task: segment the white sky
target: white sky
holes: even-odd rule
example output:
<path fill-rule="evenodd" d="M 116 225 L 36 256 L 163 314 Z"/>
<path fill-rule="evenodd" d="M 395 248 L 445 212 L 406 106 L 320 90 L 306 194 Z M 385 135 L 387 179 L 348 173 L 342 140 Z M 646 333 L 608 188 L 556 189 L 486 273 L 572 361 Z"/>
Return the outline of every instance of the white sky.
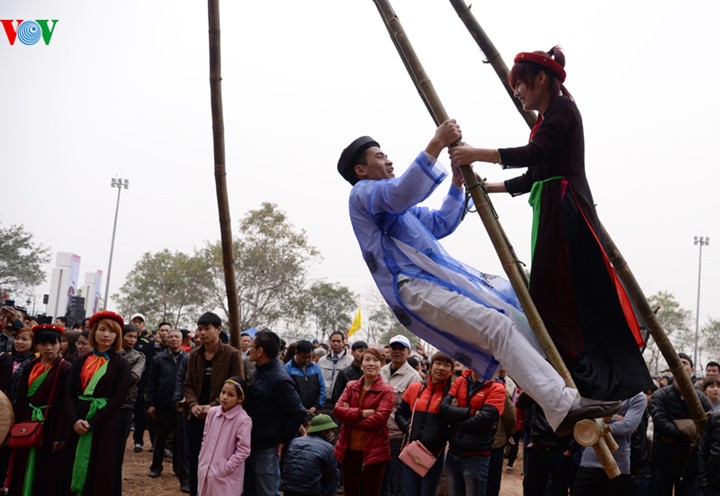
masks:
<path fill-rule="evenodd" d="M 130 180 L 130 189 L 122 193 L 110 293 L 116 292 L 141 254 L 166 248 L 188 252 L 219 236 L 213 168 L 206 3 L 173 0 L 102 2 L 83 0 L 3 0 L 0 19 L 60 19 L 50 45 L 11 46 L 0 29 L 0 167 L 3 177 L 0 222 L 24 224 L 40 243 L 82 256 L 81 273 L 107 268 L 117 190 L 109 188 L 115 174 Z M 563 45 L 567 58 L 567 86 L 580 107 L 585 123 L 587 172 L 601 219 L 613 237 L 648 296 L 662 289 L 673 293 L 685 308 L 696 311 L 698 248 L 692 244 L 694 235 L 710 236 L 711 245 L 703 249 L 701 324 L 710 316 L 720 318 L 720 241 L 717 231 L 720 202 L 716 184 L 720 73 L 718 62 L 718 2 L 653 0 L 597 2 L 517 0 L 513 2 L 477 2 L 472 10 L 509 65 L 516 52 Z M 341 150 L 355 137 L 367 133 L 378 139 L 401 172 L 433 135 L 434 126 L 416 92 L 371 0 L 221 1 L 224 116 L 229 195 L 233 223 L 264 201 L 276 202 L 321 251 L 325 259 L 312 274 L 365 293 L 373 285 L 351 232 L 346 206 L 349 185 L 334 170 Z M 449 3 L 441 0 L 395 0 L 392 4 L 449 114 L 460 122 L 466 142 L 483 147 L 519 146 L 527 141 L 529 131 Z M 474 214 L 444 243 L 452 255 L 486 272 L 503 273 L 478 217 Z M 526 197 L 502 196 L 493 197 L 502 223 L 521 258 L 528 260 L 531 214 Z M 491 164 L 476 169 L 491 180 L 511 177 Z M 442 185 L 431 204 L 437 204 L 447 188 Z M 49 292 L 50 276 L 36 294 Z"/>

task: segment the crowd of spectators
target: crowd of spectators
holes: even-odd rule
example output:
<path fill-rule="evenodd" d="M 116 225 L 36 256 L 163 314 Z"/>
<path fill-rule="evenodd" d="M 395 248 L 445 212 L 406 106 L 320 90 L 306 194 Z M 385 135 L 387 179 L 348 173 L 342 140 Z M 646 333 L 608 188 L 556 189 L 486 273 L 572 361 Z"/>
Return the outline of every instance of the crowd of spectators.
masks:
<path fill-rule="evenodd" d="M 500 370 L 488 381 L 440 351 L 430 356 L 400 333 L 385 343 L 346 342 L 344 332 L 333 332 L 325 344 L 316 339 L 286 343 L 271 329 L 242 333 L 239 350 L 230 346 L 219 316 L 209 312 L 199 316 L 195 330 L 176 329 L 165 321 L 148 330 L 143 314 L 132 315 L 128 323 L 114 312 L 100 312 L 69 330 L 64 319 L 40 326 L 18 310 L 3 306 L 0 339 L 0 388 L 13 406 L 15 423 L 42 421 L 44 429 L 40 445 L 0 448 L 0 472 L 6 475 L 4 485 L 8 494 L 122 494 L 123 463 L 129 439 L 133 452 L 153 451 L 148 477 L 158 478 L 169 463 L 182 491 L 194 495 L 243 495 L 329 496 L 337 493 L 392 496 L 501 494 L 502 473 L 522 472 L 524 495 L 694 495 L 720 495 L 720 364 L 707 362 L 704 377 L 695 377 L 691 357 L 679 354 L 687 373 L 692 377 L 709 421 L 702 435 L 698 433 L 687 406 L 671 376 L 657 377 L 654 388 L 626 399 L 620 412 L 605 420 L 620 447 L 613 454 L 622 475 L 609 480 L 593 449 L 580 447 L 571 436 L 556 436 L 537 403 Z M 418 440 L 435 460 L 422 476 L 399 458 L 403 448 Z M 521 468 L 515 463 L 520 446 L 523 454 Z"/>

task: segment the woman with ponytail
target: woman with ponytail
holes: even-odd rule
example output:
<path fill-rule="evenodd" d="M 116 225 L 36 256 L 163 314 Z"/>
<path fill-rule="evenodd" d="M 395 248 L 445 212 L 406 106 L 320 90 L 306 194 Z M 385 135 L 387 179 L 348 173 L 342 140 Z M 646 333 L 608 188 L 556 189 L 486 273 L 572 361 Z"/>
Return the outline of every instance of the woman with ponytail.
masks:
<path fill-rule="evenodd" d="M 649 387 L 651 380 L 639 349 L 643 341 L 632 307 L 605 253 L 603 236 L 585 171 L 583 124 L 579 110 L 565 86 L 565 56 L 558 46 L 546 52 L 522 52 L 515 57 L 508 83 L 526 111 L 538 111 L 538 119 L 531 132 L 529 144 L 520 147 L 496 149 L 474 148 L 465 144 L 449 149 L 453 166 L 470 164 L 476 161 L 501 164 L 504 169 L 526 167 L 525 173 L 508 181 L 484 184 L 490 193 L 507 192 L 514 196 L 530 193 L 529 201 L 533 209 L 530 294 L 545 324 L 583 397 L 605 400 L 624 400 Z"/>

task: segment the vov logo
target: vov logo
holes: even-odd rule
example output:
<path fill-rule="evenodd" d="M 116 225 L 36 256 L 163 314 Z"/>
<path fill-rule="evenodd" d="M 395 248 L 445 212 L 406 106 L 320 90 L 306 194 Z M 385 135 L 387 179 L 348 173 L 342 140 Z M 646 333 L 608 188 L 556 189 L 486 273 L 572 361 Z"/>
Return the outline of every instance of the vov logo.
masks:
<path fill-rule="evenodd" d="M 14 45 L 17 39 L 24 45 L 34 45 L 42 38 L 46 46 L 49 45 L 58 21 L 57 19 L 49 20 L 48 19 L 24 20 L 0 19 L 10 45 Z M 52 22 L 52 27 L 49 26 L 50 22 Z"/>

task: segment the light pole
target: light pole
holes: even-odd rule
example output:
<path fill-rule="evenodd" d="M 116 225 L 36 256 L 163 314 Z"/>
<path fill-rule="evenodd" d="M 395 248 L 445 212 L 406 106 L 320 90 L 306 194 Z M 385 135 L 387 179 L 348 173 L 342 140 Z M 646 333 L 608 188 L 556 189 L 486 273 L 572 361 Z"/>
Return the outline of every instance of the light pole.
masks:
<path fill-rule="evenodd" d="M 701 283 L 702 253 L 702 247 L 709 245 L 709 237 L 695 236 L 694 239 L 694 245 L 700 246 L 699 247 L 698 282 L 696 316 L 695 342 L 694 345 L 694 361 L 695 367 L 698 367 L 698 350 L 699 328 L 699 313 L 700 305 Z"/>
<path fill-rule="evenodd" d="M 121 191 L 129 188 L 129 180 L 120 178 L 112 178 L 111 183 L 111 188 L 118 188 L 116 208 L 113 229 L 110 252 L 105 291 L 103 308 L 107 310 L 108 297 L 110 281 L 112 263 L 116 230 L 118 215 Z"/>

